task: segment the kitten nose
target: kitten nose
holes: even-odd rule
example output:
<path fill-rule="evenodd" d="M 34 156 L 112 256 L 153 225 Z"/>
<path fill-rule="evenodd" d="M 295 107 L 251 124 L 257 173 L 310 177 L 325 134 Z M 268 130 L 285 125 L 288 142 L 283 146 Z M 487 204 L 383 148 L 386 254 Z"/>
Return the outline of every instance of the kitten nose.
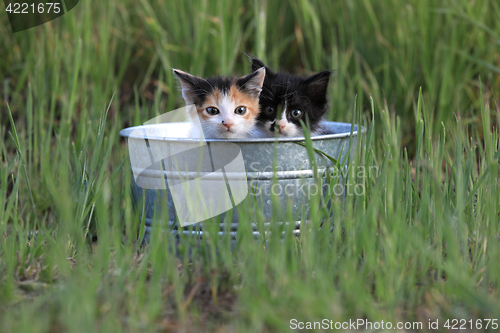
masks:
<path fill-rule="evenodd" d="M 228 129 L 229 130 L 232 125 L 233 127 L 234 123 L 226 120 L 227 121 L 222 121 L 222 125 Z"/>
<path fill-rule="evenodd" d="M 286 124 L 284 124 L 280 123 L 279 126 L 279 131 L 282 135 L 282 131 L 285 126 L 286 128 Z"/>

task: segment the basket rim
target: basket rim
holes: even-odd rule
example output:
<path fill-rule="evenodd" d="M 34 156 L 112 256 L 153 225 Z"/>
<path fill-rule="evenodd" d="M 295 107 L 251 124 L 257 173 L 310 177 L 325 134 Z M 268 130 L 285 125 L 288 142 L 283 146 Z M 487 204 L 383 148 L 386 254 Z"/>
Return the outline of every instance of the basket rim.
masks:
<path fill-rule="evenodd" d="M 123 129 L 119 132 L 120 136 L 132 139 L 139 139 L 143 140 L 145 139 L 158 141 L 177 142 L 190 142 L 194 143 L 205 142 L 215 142 L 238 143 L 253 143 L 292 142 L 300 142 L 305 141 L 305 137 L 290 137 L 268 138 L 235 138 L 231 139 L 213 138 L 205 138 L 201 140 L 197 138 L 181 138 L 158 136 L 152 135 L 144 136 L 132 134 L 137 132 L 137 130 L 142 128 L 144 129 L 148 128 L 161 127 L 166 125 L 173 126 L 176 124 L 184 124 L 188 122 L 178 122 L 176 123 L 166 123 L 134 126 Z M 350 128 L 349 131 L 338 133 L 320 135 L 311 137 L 311 141 L 317 141 L 333 139 L 348 138 L 351 136 Z M 323 124 L 330 127 L 337 126 L 347 126 L 351 127 L 352 123 L 347 123 L 327 121 L 323 121 Z M 361 132 L 365 133 L 367 128 L 354 124 L 354 128 L 352 134 L 353 138 L 357 136 L 359 127 L 361 127 Z"/>

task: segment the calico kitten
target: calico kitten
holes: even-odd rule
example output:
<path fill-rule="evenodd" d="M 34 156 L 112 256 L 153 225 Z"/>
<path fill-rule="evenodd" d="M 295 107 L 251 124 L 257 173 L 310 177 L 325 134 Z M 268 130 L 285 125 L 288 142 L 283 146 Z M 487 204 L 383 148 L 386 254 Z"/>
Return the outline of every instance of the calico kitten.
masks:
<path fill-rule="evenodd" d="M 312 135 L 319 135 L 323 134 L 321 127 L 322 116 L 327 112 L 327 91 L 329 80 L 331 75 L 331 71 L 323 71 L 307 78 L 285 73 L 274 73 L 259 60 L 254 58 L 252 61 L 252 69 L 265 67 L 266 71 L 266 75 L 259 102 L 261 111 L 257 119 L 257 130 L 255 136 L 262 135 L 268 137 L 273 137 L 276 135 L 283 137 L 292 137 L 303 136 L 303 132 L 300 120 L 307 124 L 308 119 Z"/>
<path fill-rule="evenodd" d="M 191 119 L 198 116 L 204 133 L 205 138 L 243 138 L 247 137 L 254 126 L 259 112 L 259 96 L 261 92 L 265 76 L 265 70 L 263 67 L 253 71 L 251 74 L 240 78 L 234 77 L 217 77 L 204 79 L 176 69 L 172 70 L 180 82 L 182 90 L 182 95 L 187 105 L 195 104 L 196 109 L 196 114 L 187 114 Z"/>

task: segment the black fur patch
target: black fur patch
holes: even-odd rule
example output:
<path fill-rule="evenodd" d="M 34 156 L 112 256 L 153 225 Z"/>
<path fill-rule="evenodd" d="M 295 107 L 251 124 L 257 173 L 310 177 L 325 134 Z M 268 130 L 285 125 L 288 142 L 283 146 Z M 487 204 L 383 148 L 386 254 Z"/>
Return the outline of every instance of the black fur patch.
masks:
<path fill-rule="evenodd" d="M 262 90 L 259 101 L 261 111 L 257 119 L 257 124 L 262 127 L 267 121 L 275 121 L 279 115 L 277 109 L 284 110 L 286 105 L 287 113 L 287 120 L 301 128 L 300 119 L 306 124 L 308 119 L 312 131 L 316 130 L 320 121 L 327 110 L 327 90 L 331 73 L 330 71 L 324 71 L 309 77 L 303 77 L 286 73 L 274 73 L 258 59 L 253 58 L 252 61 L 252 71 L 265 66 L 266 74 Z M 302 116 L 298 119 L 290 117 L 293 110 L 300 110 L 303 112 Z M 274 109 L 274 114 L 269 114 L 264 112 L 270 107 Z M 269 130 L 274 131 L 274 125 Z"/>
<path fill-rule="evenodd" d="M 182 73 L 178 71 L 174 71 L 175 75 L 177 75 L 181 81 L 182 80 L 189 85 L 188 95 L 192 100 L 195 105 L 200 106 L 205 102 L 207 96 L 217 89 L 218 90 L 223 93 L 228 93 L 228 92 L 235 81 L 235 78 L 231 77 L 213 77 L 205 79 L 194 76 L 187 74 Z"/>
<path fill-rule="evenodd" d="M 261 87 L 251 83 L 251 79 L 255 77 L 259 72 L 254 71 L 250 74 L 240 78 L 219 76 L 205 79 L 198 77 L 177 70 L 173 70 L 175 75 L 189 87 L 186 92 L 195 105 L 202 106 L 205 101 L 207 96 L 216 90 L 226 95 L 234 84 L 241 91 L 246 93 L 256 98 L 260 95 Z"/>

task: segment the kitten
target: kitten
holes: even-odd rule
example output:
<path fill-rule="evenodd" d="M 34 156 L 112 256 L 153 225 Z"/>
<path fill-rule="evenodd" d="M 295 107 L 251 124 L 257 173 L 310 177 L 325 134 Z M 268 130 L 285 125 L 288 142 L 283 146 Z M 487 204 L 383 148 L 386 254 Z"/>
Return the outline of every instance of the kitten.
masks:
<path fill-rule="evenodd" d="M 321 128 L 322 117 L 327 112 L 327 91 L 329 80 L 331 75 L 331 71 L 323 71 L 307 78 L 285 73 L 274 73 L 259 60 L 254 58 L 252 61 L 252 69 L 265 67 L 266 71 L 266 75 L 259 102 L 261 111 L 257 119 L 257 129 L 254 136 L 262 135 L 266 137 L 273 137 L 277 134 L 281 137 L 294 137 L 303 136 L 303 132 L 300 120 L 307 124 L 308 119 L 312 136 L 324 134 Z"/>
<path fill-rule="evenodd" d="M 234 77 L 217 77 L 204 79 L 176 69 L 172 70 L 181 83 L 182 95 L 187 105 L 195 104 L 196 114 L 188 114 L 191 120 L 195 117 L 199 117 L 205 138 L 247 138 L 255 124 L 259 111 L 259 98 L 265 78 L 265 67 L 254 70 L 251 74 L 240 78 Z M 193 132 L 192 136 L 197 137 Z"/>

